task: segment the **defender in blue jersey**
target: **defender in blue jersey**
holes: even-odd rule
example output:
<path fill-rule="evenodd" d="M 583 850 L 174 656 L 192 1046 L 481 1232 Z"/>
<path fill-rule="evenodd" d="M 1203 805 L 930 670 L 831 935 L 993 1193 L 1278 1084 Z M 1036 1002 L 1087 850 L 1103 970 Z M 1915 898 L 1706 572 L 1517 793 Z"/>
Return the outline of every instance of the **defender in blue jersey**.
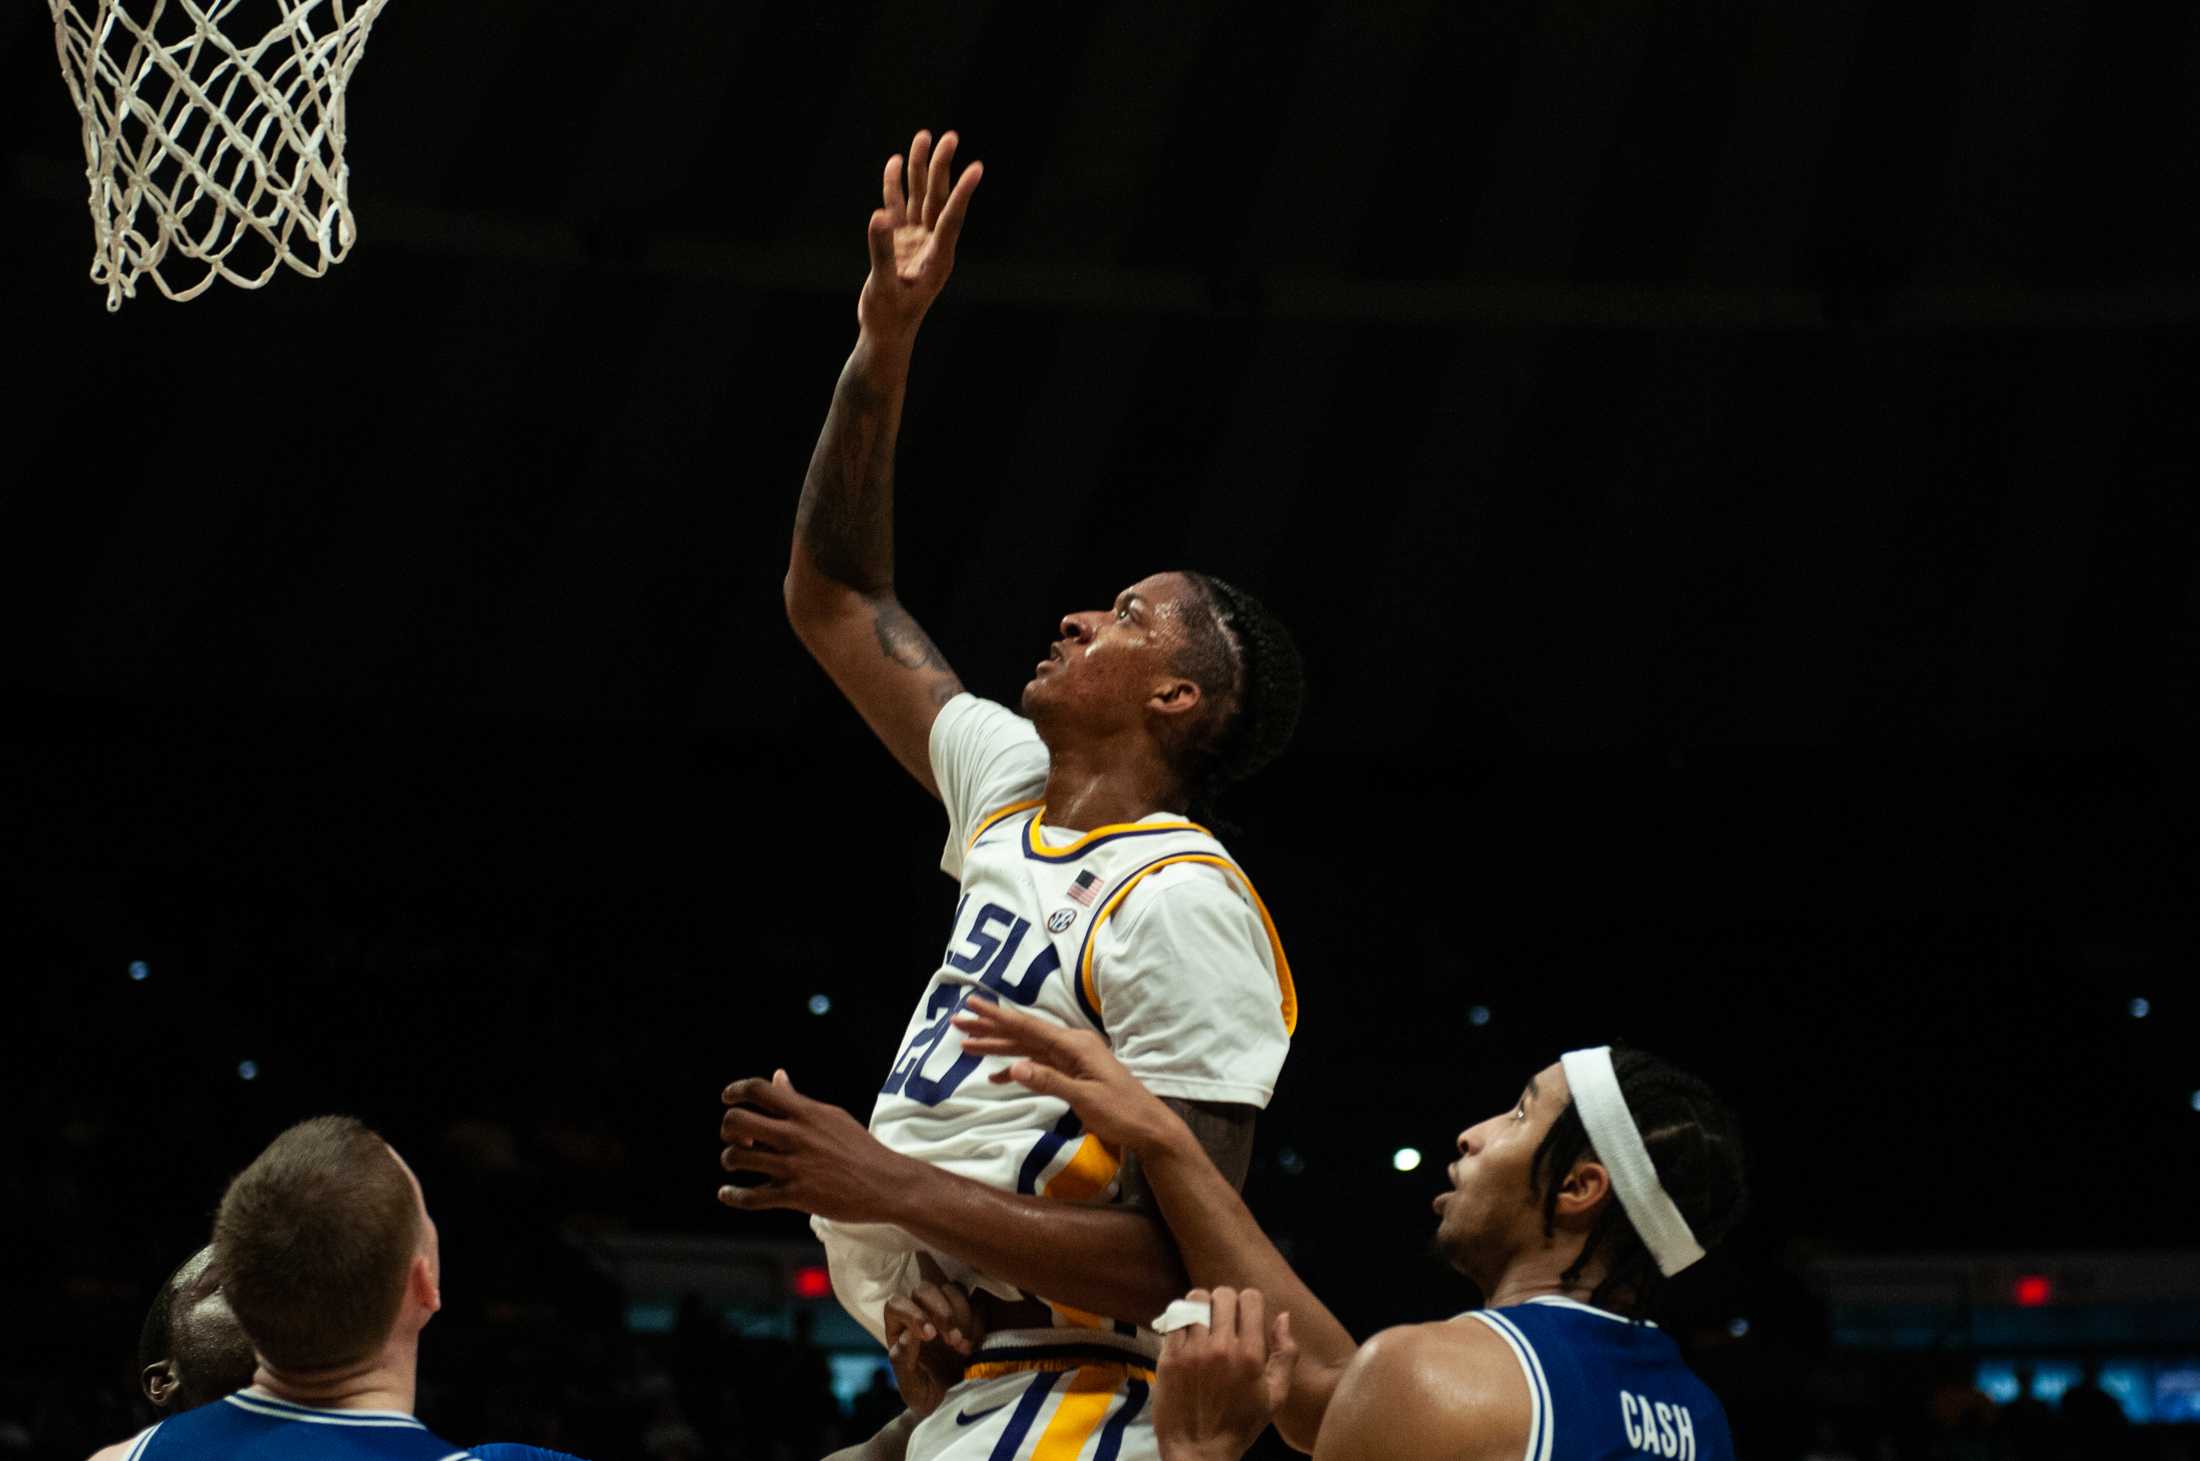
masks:
<path fill-rule="evenodd" d="M 299 1123 L 279 1135 L 227 1188 L 217 1213 L 211 1263 L 219 1271 L 221 1292 L 258 1358 L 250 1387 L 159 1422 L 137 1436 L 96 1453 L 93 1461 L 478 1461 L 477 1454 L 436 1437 L 412 1415 L 419 1334 L 441 1304 L 439 1243 L 412 1171 L 380 1137 L 351 1117 L 323 1117 Z"/>
<path fill-rule="evenodd" d="M 968 1051 L 1022 1057 L 996 1075 L 1067 1099 L 1091 1132 L 1140 1154 L 1146 1173 L 1208 1313 L 1168 1335 L 1154 1393 L 1155 1427 L 1164 1461 L 1236 1461 L 1272 1419 L 1286 1440 L 1322 1461 L 1610 1461 L 1646 1456 L 1692 1461 L 1733 1461 L 1734 1447 L 1720 1403 L 1688 1369 L 1668 1334 L 1644 1318 L 1665 1282 L 1731 1231 L 1746 1203 L 1740 1145 L 1734 1117 L 1703 1082 L 1641 1051 L 1575 1050 L 1531 1077 L 1514 1107 L 1462 1131 L 1448 1189 L 1435 1198 L 1438 1249 L 1487 1296 L 1487 1307 L 1445 1321 L 1391 1328 L 1359 1346 L 1301 1281 L 1174 1117 L 1093 1038 L 1000 1004 L 976 1002 L 958 1019 Z"/>

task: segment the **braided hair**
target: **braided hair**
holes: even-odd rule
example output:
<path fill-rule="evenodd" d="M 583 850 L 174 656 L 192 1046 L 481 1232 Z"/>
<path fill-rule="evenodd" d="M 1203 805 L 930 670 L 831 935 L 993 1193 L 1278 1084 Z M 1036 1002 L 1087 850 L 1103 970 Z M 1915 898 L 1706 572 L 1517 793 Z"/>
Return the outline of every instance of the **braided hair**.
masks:
<path fill-rule="evenodd" d="M 1193 586 L 1199 612 L 1186 617 L 1187 642 L 1177 657 L 1176 670 L 1192 679 L 1221 713 L 1203 715 L 1177 751 L 1177 763 L 1192 820 L 1213 823 L 1215 804 L 1222 793 L 1272 762 L 1287 745 L 1300 716 L 1304 691 L 1303 663 L 1287 629 L 1257 598 L 1212 575 L 1187 571 L 1182 574 Z"/>
<path fill-rule="evenodd" d="M 1746 1209 L 1747 1194 L 1738 1121 L 1705 1082 L 1645 1051 L 1614 1048 L 1613 1071 L 1661 1183 L 1703 1248 L 1710 1251 L 1734 1229 Z M 1596 1221 L 1577 1259 L 1560 1277 L 1570 1285 L 1601 1255 L 1607 1272 L 1590 1297 L 1593 1304 L 1640 1314 L 1655 1306 L 1666 1281 L 1615 1194 Z M 1556 1204 L 1565 1178 L 1579 1159 L 1597 1159 L 1578 1108 L 1569 1104 L 1542 1139 L 1529 1168 L 1530 1191 L 1541 1199 L 1546 1237 L 1556 1231 Z"/>

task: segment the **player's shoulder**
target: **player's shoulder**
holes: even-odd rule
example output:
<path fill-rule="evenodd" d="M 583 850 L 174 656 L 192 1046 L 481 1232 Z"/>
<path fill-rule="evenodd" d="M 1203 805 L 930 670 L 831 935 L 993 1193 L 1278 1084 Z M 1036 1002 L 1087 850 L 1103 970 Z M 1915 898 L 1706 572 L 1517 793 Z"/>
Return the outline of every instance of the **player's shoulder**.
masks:
<path fill-rule="evenodd" d="M 1381 1331 L 1360 1348 L 1340 1381 L 1322 1430 L 1320 1455 L 1350 1461 L 1384 1455 L 1404 1458 L 1435 1457 L 1510 1461 L 1523 1453 L 1531 1430 L 1532 1402 L 1524 1375 L 1502 1337 L 1480 1323 L 1456 1320 L 1400 1326 Z"/>
<path fill-rule="evenodd" d="M 130 1440 L 113 1444 L 93 1453 L 88 1461 L 126 1461 L 132 1450 L 142 1438 L 142 1434 L 138 1437 L 134 1437 Z"/>
<path fill-rule="evenodd" d="M 963 691 L 944 704 L 932 723 L 930 734 L 934 754 L 958 748 L 976 748 L 992 750 L 1033 747 L 1043 756 L 1045 746 L 1034 723 L 1002 704 Z"/>

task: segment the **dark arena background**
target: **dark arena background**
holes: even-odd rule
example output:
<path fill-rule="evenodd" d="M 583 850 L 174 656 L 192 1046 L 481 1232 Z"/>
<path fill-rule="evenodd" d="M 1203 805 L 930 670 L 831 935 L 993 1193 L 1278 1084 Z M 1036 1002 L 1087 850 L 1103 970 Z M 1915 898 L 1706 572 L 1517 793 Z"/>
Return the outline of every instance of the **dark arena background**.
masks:
<path fill-rule="evenodd" d="M 1449 1144 L 1562 1048 L 1625 1039 L 1701 1071 L 1742 1111 L 1753 1159 L 1754 1215 L 1672 1319 L 1753 1461 L 2195 1456 L 2200 1399 L 2195 956 L 2200 953 L 2200 411 L 2200 28 L 2178 5 L 1555 0 L 874 6 L 393 0 L 349 94 L 356 252 L 326 278 L 106 308 L 91 283 L 82 149 L 41 4 L 0 11 L 0 303 L 12 366 L 0 511 L 0 843 L 5 861 L 0 1457 L 78 1458 L 137 1429 L 134 1340 L 154 1288 L 200 1242 L 226 1179 L 286 1123 L 331 1109 L 367 1118 L 416 1163 L 443 1234 L 448 1307 L 424 1337 L 421 1414 L 454 1440 L 539 1440 L 596 1458 L 812 1459 L 889 1410 L 878 1354 L 823 1296 L 805 1224 L 716 1205 L 719 1087 L 784 1065 L 807 1091 L 866 1113 L 952 912 L 937 807 L 889 761 L 788 631 L 780 594 L 795 500 L 853 325 L 880 165 L 920 127 L 954 127 L 986 169 L 950 286 L 921 338 L 899 459 L 899 591 L 976 691 L 1012 701 L 1061 617 L 1160 567 L 1202 566 L 1263 594 L 1300 637 L 1312 691 L 1295 749 L 1236 798 L 1233 846 L 1276 911 L 1305 1012 L 1248 1187 L 1253 1207 L 1357 1335 L 1474 1303 L 1427 1247 Z M 2097 1383 L 2130 1424 L 2082 1430 L 2055 1408 Z"/>

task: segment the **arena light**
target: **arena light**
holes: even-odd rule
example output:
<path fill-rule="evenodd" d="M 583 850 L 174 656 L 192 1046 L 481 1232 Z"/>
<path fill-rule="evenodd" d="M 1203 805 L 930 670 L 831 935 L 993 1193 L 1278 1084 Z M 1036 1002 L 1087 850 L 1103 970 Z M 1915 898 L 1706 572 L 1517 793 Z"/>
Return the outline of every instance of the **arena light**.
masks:
<path fill-rule="evenodd" d="M 1727 1329 L 1730 1336 L 1736 1339 L 1744 1338 L 1749 1334 L 1751 1327 L 1750 1321 L 1745 1317 L 1736 1317 L 1729 1322 Z"/>
<path fill-rule="evenodd" d="M 2016 1303 L 2021 1307 L 2034 1308 L 2048 1305 L 2052 1299 L 2052 1285 L 2050 1279 L 2043 1275 L 2024 1275 L 2017 1278 L 2013 1286 L 2013 1292 Z"/>
<path fill-rule="evenodd" d="M 241 1062 L 237 1068 L 237 1074 L 240 1079 L 248 1082 L 256 1079 L 260 1072 L 258 1062 L 248 1059 Z"/>
<path fill-rule="evenodd" d="M 143 982 L 149 978 L 149 964 L 144 960 L 131 961 L 127 970 L 129 978 L 134 982 Z"/>
<path fill-rule="evenodd" d="M 812 1016 L 822 1016 L 828 1014 L 832 1007 L 832 1001 L 827 994 L 821 992 L 811 995 L 807 1003 L 807 1007 Z"/>
<path fill-rule="evenodd" d="M 1486 1005 L 1475 1005 L 1468 1010 L 1468 1020 L 1471 1025 L 1477 1027 L 1487 1026 L 1491 1019 L 1491 1011 Z"/>
<path fill-rule="evenodd" d="M 1398 1149 L 1393 1153 L 1392 1164 L 1395 1170 L 1402 1173 L 1415 1171 L 1422 1163 L 1422 1154 L 1417 1148 L 1406 1146 Z"/>
<path fill-rule="evenodd" d="M 1276 1155 L 1276 1163 L 1279 1170 L 1287 1176 L 1297 1176 L 1304 1173 L 1306 1165 L 1304 1159 L 1296 1149 L 1291 1147 L 1284 1147 L 1279 1149 Z M 2200 1097 L 2196 1097 L 2196 1108 L 2200 1108 Z"/>
<path fill-rule="evenodd" d="M 817 1265 L 804 1265 L 796 1268 L 792 1274 L 791 1285 L 794 1295 L 798 1298 L 812 1300 L 824 1299 L 831 1295 L 832 1287 L 828 1268 Z"/>
<path fill-rule="evenodd" d="M 2134 997 L 2128 1003 L 2128 1013 L 2132 1019 L 2145 1019 L 2151 1014 L 2151 1003 L 2146 997 Z"/>

